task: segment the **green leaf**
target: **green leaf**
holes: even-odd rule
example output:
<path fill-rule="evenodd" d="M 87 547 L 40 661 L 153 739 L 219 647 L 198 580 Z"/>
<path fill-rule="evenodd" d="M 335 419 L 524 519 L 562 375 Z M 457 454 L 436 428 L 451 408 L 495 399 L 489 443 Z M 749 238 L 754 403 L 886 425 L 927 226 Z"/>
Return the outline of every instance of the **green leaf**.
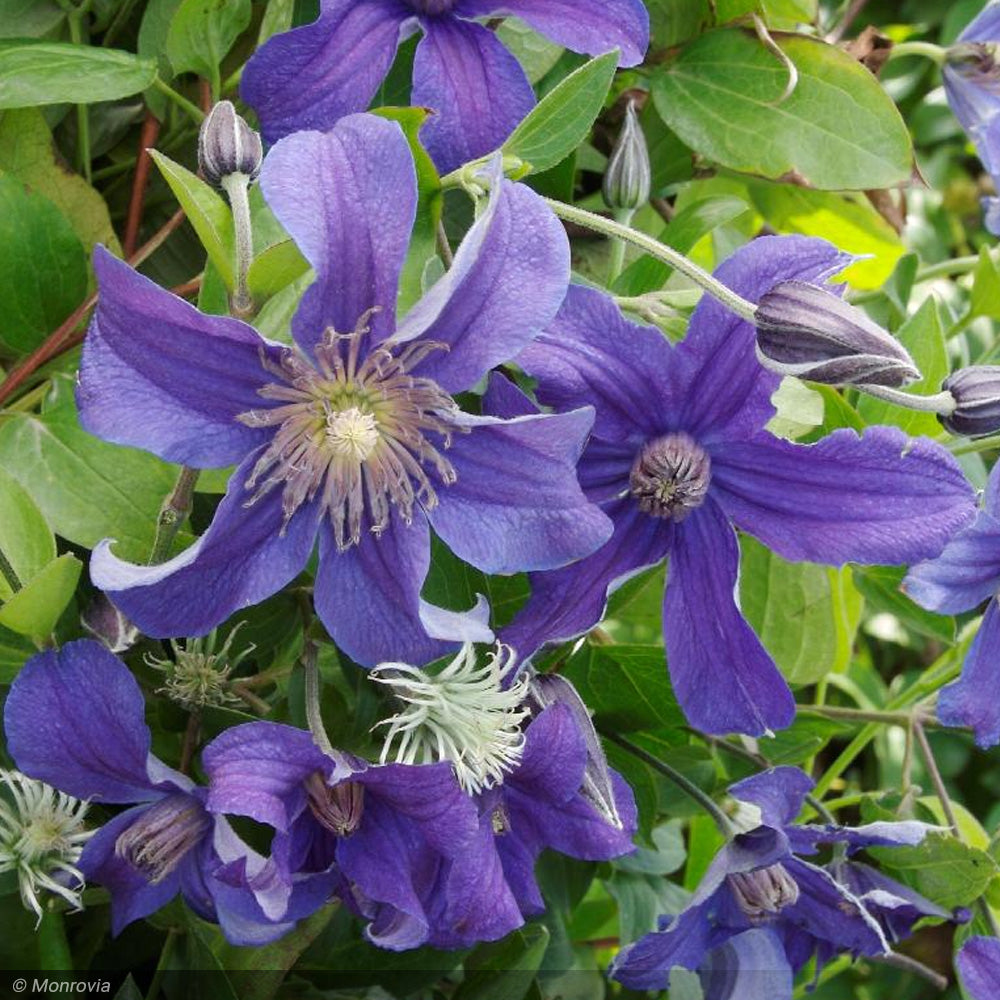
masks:
<path fill-rule="evenodd" d="M 987 316 L 1000 319 L 1000 270 L 986 246 L 980 247 L 979 260 L 973 272 L 973 282 L 969 305 L 969 318 L 980 316 Z"/>
<path fill-rule="evenodd" d="M 678 885 L 662 877 L 617 869 L 606 883 L 607 890 L 614 898 L 618 905 L 619 933 L 622 944 L 631 943 L 643 935 L 658 930 L 660 916 L 679 913 L 688 901 L 689 894 Z"/>
<path fill-rule="evenodd" d="M 597 724 L 602 728 L 622 732 L 683 726 L 685 722 L 669 682 L 663 648 L 659 646 L 635 646 L 627 645 L 599 646 L 585 644 L 565 664 L 562 673 L 575 684 L 587 706 L 594 711 Z"/>
<path fill-rule="evenodd" d="M 35 644 L 26 637 L 0 626 L 0 684 L 7 684 L 11 683 L 29 657 L 38 651 Z"/>
<path fill-rule="evenodd" d="M 847 54 L 819 40 L 798 35 L 779 38 L 777 43 L 798 68 L 799 80 L 793 94 L 778 104 L 788 80 L 787 70 L 752 33 L 739 29 L 722 29 L 706 33 L 684 48 L 674 62 L 654 77 L 652 92 L 656 107 L 663 119 L 689 147 L 725 167 L 776 179 L 793 173 L 800 181 L 825 190 L 885 188 L 910 179 L 912 152 L 908 131 L 895 106 L 873 75 Z"/>
<path fill-rule="evenodd" d="M 55 540 L 47 523 L 30 496 L 13 477 L 0 467 L 0 548 L 23 585 L 31 579 L 56 557 Z M 0 600 L 6 600 L 12 595 L 12 590 L 5 579 L 0 574 Z"/>
<path fill-rule="evenodd" d="M 604 103 L 618 63 L 618 51 L 614 50 L 589 61 L 569 75 L 544 97 L 514 131 L 502 146 L 503 153 L 520 159 L 530 166 L 531 172 L 540 172 L 551 168 L 572 152 L 586 137 Z"/>
<path fill-rule="evenodd" d="M 54 204 L 40 194 L 30 191 L 19 179 L 4 175 L 0 180 L 0 300 L 3 304 L 3 322 L 0 326 L 0 349 L 15 354 L 28 353 L 67 318 L 87 294 L 88 265 L 82 244 L 68 221 Z"/>
<path fill-rule="evenodd" d="M 906 390 L 919 395 L 931 395 L 940 391 L 942 381 L 949 373 L 950 367 L 945 337 L 936 300 L 928 296 L 919 308 L 900 328 L 897 334 L 899 341 L 908 349 L 923 377 Z M 869 396 L 861 396 L 856 407 L 867 424 L 889 424 L 899 427 L 912 436 L 923 435 L 934 436 L 940 431 L 940 425 L 935 415 L 903 408 Z"/>
<path fill-rule="evenodd" d="M 748 189 L 755 205 L 768 222 L 779 232 L 821 237 L 833 243 L 841 250 L 867 259 L 857 261 L 842 271 L 843 279 L 858 289 L 876 289 L 882 286 L 905 251 L 905 246 L 897 233 L 867 201 L 836 193 L 762 182 L 750 182 Z"/>
<path fill-rule="evenodd" d="M 308 271 L 309 265 L 302 255 L 293 241 L 289 239 L 272 245 L 264 250 L 254 258 L 248 271 L 247 280 L 249 291 L 255 300 L 262 301 L 272 296 Z"/>
<path fill-rule="evenodd" d="M 851 731 L 850 725 L 800 711 L 791 726 L 776 733 L 773 738 L 769 738 L 762 748 L 772 765 L 787 764 L 801 764 L 817 754 L 831 739 Z"/>
<path fill-rule="evenodd" d="M 871 848 L 869 852 L 888 872 L 939 905 L 948 908 L 967 906 L 977 899 L 1000 869 L 992 857 L 983 850 L 971 847 L 946 834 L 932 833 L 919 845 L 910 847 L 884 848 Z"/>
<path fill-rule="evenodd" d="M 58 620 L 72 598 L 82 569 L 82 563 L 73 554 L 66 554 L 52 561 L 0 607 L 0 625 L 19 634 L 42 640 L 51 634 Z"/>
<path fill-rule="evenodd" d="M 177 469 L 144 452 L 108 444 L 88 434 L 79 425 L 70 390 L 63 385 L 58 403 L 41 414 L 11 413 L 0 426 L 0 465 L 26 489 L 55 533 L 76 544 L 90 548 L 106 537 L 117 538 L 116 554 L 141 563 L 148 557 L 154 539 L 157 515 L 164 497 L 173 488 Z M 190 535 L 182 533 L 180 539 L 190 540 Z"/>
<path fill-rule="evenodd" d="M 232 290 L 234 283 L 233 267 L 235 238 L 232 214 L 224 199 L 205 182 L 193 173 L 156 150 L 150 150 L 150 154 L 157 165 L 195 230 L 210 259 L 217 269 L 228 289 Z"/>
<path fill-rule="evenodd" d="M 59 26 L 67 15 L 54 0 L 5 0 L 3 7 L 3 16 L 0 20 L 0 38 L 39 38 L 50 33 Z"/>
<path fill-rule="evenodd" d="M 524 23 L 515 19 L 509 18 L 503 20 L 496 30 L 496 35 L 510 52 L 517 58 L 530 82 L 534 85 L 540 81 L 555 65 L 563 51 L 562 46 L 550 41 L 543 35 L 534 30 Z"/>
<path fill-rule="evenodd" d="M 649 11 L 651 42 L 655 48 L 670 48 L 698 35 L 712 24 L 712 0 L 646 0 Z"/>
<path fill-rule="evenodd" d="M 614 864 L 619 871 L 662 876 L 671 874 L 680 869 L 686 857 L 682 828 L 678 820 L 669 820 L 659 824 L 652 830 L 652 838 L 655 848 L 651 849 L 640 845 L 633 854 L 619 858 Z"/>
<path fill-rule="evenodd" d="M 928 611 L 915 604 L 900 588 L 906 572 L 905 568 L 872 566 L 864 567 L 854 566 L 851 571 L 854 583 L 858 590 L 872 606 L 872 610 L 887 612 L 894 615 L 907 628 L 919 634 L 940 640 L 950 645 L 955 640 L 955 623 L 953 618 Z"/>
<path fill-rule="evenodd" d="M 152 84 L 156 76 L 156 63 L 122 51 L 91 46 L 49 42 L 18 41 L 0 42 L 0 108 L 18 108 L 63 103 L 81 104 L 120 99 L 142 91 Z"/>
<path fill-rule="evenodd" d="M 71 224 L 89 257 L 95 243 L 100 242 L 116 254 L 120 254 L 120 246 L 112 225 L 107 205 L 101 195 L 80 176 L 69 171 L 58 155 L 53 138 L 42 111 L 35 108 L 10 109 L 0 115 L 0 173 L 8 173 L 30 186 L 31 190 L 48 198 Z"/>
<path fill-rule="evenodd" d="M 465 974 L 462 984 L 453 995 L 453 1000 L 522 1000 L 526 995 L 541 965 L 549 940 L 548 930 L 541 924 L 531 924 L 511 934 L 499 941 L 483 944 L 476 948 L 465 962 Z"/>
<path fill-rule="evenodd" d="M 143 996 L 130 972 L 115 995 L 115 1000 L 143 1000 Z"/>
<path fill-rule="evenodd" d="M 799 685 L 815 683 L 836 667 L 845 668 L 849 659 L 850 643 L 858 623 L 858 614 L 851 616 L 853 628 L 848 626 L 847 657 L 838 636 L 838 628 L 844 619 L 850 598 L 841 590 L 839 572 L 809 563 L 789 563 L 749 536 L 741 537 L 740 594 L 743 613 L 790 683 Z M 852 603 L 854 611 L 860 611 L 856 598 Z"/>
<path fill-rule="evenodd" d="M 184 0 L 173 15 L 166 39 L 166 54 L 175 72 L 193 72 L 217 82 L 220 64 L 240 34 L 249 26 L 252 12 L 250 0 Z"/>

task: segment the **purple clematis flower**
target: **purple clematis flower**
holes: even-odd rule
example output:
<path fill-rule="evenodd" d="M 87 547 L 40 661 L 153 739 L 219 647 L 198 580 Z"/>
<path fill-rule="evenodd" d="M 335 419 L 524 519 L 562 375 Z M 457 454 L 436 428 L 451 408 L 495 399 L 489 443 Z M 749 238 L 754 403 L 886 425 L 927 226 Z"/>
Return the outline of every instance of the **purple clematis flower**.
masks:
<path fill-rule="evenodd" d="M 277 591 L 302 571 L 319 536 L 316 611 L 340 647 L 365 666 L 394 656 L 427 663 L 452 647 L 440 640 L 491 640 L 485 603 L 464 614 L 439 609 L 419 597 L 429 566 L 431 526 L 457 555 L 490 574 L 553 568 L 593 551 L 612 531 L 606 516 L 581 493 L 574 468 L 593 419 L 593 409 L 504 420 L 462 413 L 452 398 L 525 346 L 556 313 L 568 282 L 568 245 L 561 225 L 529 189 L 495 179 L 489 204 L 456 252 L 453 266 L 398 324 L 395 313 L 397 287 L 417 204 L 411 152 L 397 124 L 362 114 L 343 119 L 330 134 L 300 133 L 277 144 L 266 159 L 260 181 L 267 200 L 317 272 L 292 321 L 295 348 L 268 342 L 240 320 L 202 314 L 100 250 L 95 259 L 101 299 L 84 347 L 78 395 L 82 425 L 101 438 L 146 449 L 169 461 L 203 469 L 239 463 L 209 530 L 192 547 L 160 566 L 135 566 L 116 559 L 106 541 L 93 551 L 91 578 L 142 631 L 153 636 L 202 635 L 234 612 Z"/>
<path fill-rule="evenodd" d="M 1000 3 L 990 3 L 968 25 L 948 52 L 943 71 L 944 87 L 949 104 L 976 148 L 983 165 L 997 183 L 1000 176 Z M 984 225 L 994 235 L 1000 235 L 1000 198 L 986 197 L 981 200 L 985 212 Z"/>
<path fill-rule="evenodd" d="M 20 770 L 76 797 L 104 803 L 137 803 L 97 830 L 84 849 L 78 865 L 86 878 L 104 885 L 111 893 L 113 933 L 161 908 L 179 893 L 201 918 L 218 922 L 229 940 L 238 944 L 260 944 L 280 938 L 300 915 L 322 902 L 311 897 L 306 886 L 282 884 L 271 877 L 264 860 L 239 839 L 224 819 L 205 810 L 206 791 L 150 754 L 151 735 L 144 721 L 144 704 L 140 688 L 126 666 L 98 642 L 83 639 L 31 658 L 14 681 L 4 707 L 4 723 L 9 749 Z M 280 909 L 284 920 L 272 920 L 268 914 Z M 232 877 L 237 868 L 243 878 Z"/>
<path fill-rule="evenodd" d="M 430 107 L 435 113 L 422 129 L 421 138 L 442 173 L 497 149 L 535 104 L 534 92 L 517 60 L 478 18 L 518 16 L 544 35 L 574 51 L 599 55 L 617 46 L 621 51 L 620 65 L 630 66 L 642 61 L 649 41 L 649 19 L 643 0 L 322 0 L 318 21 L 269 39 L 247 63 L 241 79 L 241 97 L 257 111 L 265 138 L 270 142 L 302 129 L 328 130 L 345 114 L 366 110 L 389 69 L 401 41 L 419 30 L 423 36 L 416 49 L 411 104 Z"/>
<path fill-rule="evenodd" d="M 631 989 L 658 989 L 666 987 L 670 969 L 679 966 L 700 973 L 706 1000 L 788 1000 L 792 995 L 792 977 L 815 954 L 819 967 L 840 950 L 856 955 L 879 955 L 889 952 L 889 940 L 870 908 L 874 904 L 885 910 L 914 906 L 914 893 L 888 880 L 871 894 L 858 894 L 825 869 L 798 856 L 815 853 L 819 844 L 843 844 L 847 854 L 869 846 L 894 846 L 918 844 L 931 828 L 918 822 L 876 823 L 853 829 L 830 825 L 792 825 L 813 782 L 798 768 L 778 767 L 731 786 L 732 795 L 760 807 L 762 824 L 735 837 L 720 850 L 688 904 L 678 916 L 662 918 L 661 929 L 624 948 L 615 959 L 609 974 Z M 924 915 L 950 916 L 919 896 Z"/>
<path fill-rule="evenodd" d="M 735 527 L 749 532 L 785 558 L 837 565 L 847 562 L 900 564 L 937 554 L 949 538 L 973 516 L 974 496 L 957 463 L 943 448 L 926 439 L 911 440 L 895 427 L 838 430 L 814 445 L 800 445 L 773 436 L 764 427 L 775 411 L 769 400 L 781 379 L 761 367 L 755 356 L 753 327 L 706 297 L 695 310 L 687 337 L 674 348 L 658 330 L 628 323 L 605 294 L 574 285 L 554 322 L 516 360 L 538 382 L 537 399 L 559 410 L 591 403 L 597 410 L 593 433 L 577 470 L 586 494 L 603 508 L 615 524 L 614 536 L 596 553 L 559 571 L 532 576 L 532 597 L 502 636 L 524 659 L 547 641 L 569 639 L 600 621 L 609 592 L 634 573 L 669 557 L 669 578 L 663 605 L 663 632 L 674 691 L 691 724 L 705 732 L 760 734 L 789 725 L 794 715 L 793 696 L 775 664 L 741 614 L 734 597 L 740 559 Z M 753 302 L 777 282 L 793 279 L 817 283 L 844 267 L 849 259 L 823 240 L 793 236 L 757 238 L 717 269 L 718 279 Z M 507 388 L 496 412 L 527 412 L 532 404 Z"/>
<path fill-rule="evenodd" d="M 940 691 L 937 704 L 937 716 L 946 725 L 972 727 L 977 745 L 987 748 L 1000 742 L 1000 705 L 996 696 L 1000 672 L 1000 610 L 996 595 L 1000 589 L 1000 467 L 998 463 L 990 474 L 984 495 L 983 508 L 972 525 L 955 535 L 938 557 L 913 567 L 904 580 L 903 588 L 912 599 L 925 608 L 945 614 L 953 614 L 970 610 L 987 601 L 985 616 L 967 654 L 960 679 Z"/>
<path fill-rule="evenodd" d="M 963 945 L 956 957 L 955 964 L 960 976 L 965 991 L 972 1000 L 993 1000 L 1000 995 L 1000 940 L 990 937 L 976 936 L 968 939 Z"/>

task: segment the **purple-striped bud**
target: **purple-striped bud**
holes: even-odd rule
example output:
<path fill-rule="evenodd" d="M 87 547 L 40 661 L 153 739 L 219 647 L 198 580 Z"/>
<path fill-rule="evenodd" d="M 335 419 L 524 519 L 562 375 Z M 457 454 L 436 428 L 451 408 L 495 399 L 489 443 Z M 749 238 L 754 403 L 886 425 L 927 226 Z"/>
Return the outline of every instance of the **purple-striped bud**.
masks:
<path fill-rule="evenodd" d="M 603 178 L 602 191 L 605 203 L 612 209 L 635 210 L 648 201 L 651 188 L 651 169 L 647 143 L 636 114 L 634 102 L 629 100 L 623 125 L 613 149 Z"/>
<path fill-rule="evenodd" d="M 942 382 L 942 390 L 950 392 L 955 401 L 955 407 L 951 414 L 939 417 L 940 422 L 950 433 L 972 437 L 987 435 L 1000 431 L 1000 365 L 982 365 L 958 369 Z"/>
<path fill-rule="evenodd" d="M 920 373 L 906 349 L 885 330 L 878 326 L 861 310 L 821 287 L 805 282 L 792 280 L 779 283 L 761 298 L 756 311 L 757 355 L 762 365 L 775 372 L 833 385 L 870 385 L 898 387 L 920 378 Z"/>
<path fill-rule="evenodd" d="M 242 174 L 250 180 L 256 179 L 261 167 L 263 152 L 260 136 L 236 112 L 234 105 L 228 101 L 220 101 L 212 109 L 203 122 L 199 133 L 198 158 L 200 168 L 206 180 L 218 188 L 225 177 L 235 174 Z"/>

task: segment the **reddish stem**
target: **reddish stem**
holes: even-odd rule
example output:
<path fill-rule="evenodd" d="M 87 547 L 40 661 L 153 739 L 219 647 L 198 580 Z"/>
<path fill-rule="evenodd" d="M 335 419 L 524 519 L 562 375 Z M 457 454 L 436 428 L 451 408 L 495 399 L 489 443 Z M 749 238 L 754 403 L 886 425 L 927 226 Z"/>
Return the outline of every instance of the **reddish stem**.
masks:
<path fill-rule="evenodd" d="M 148 110 L 140 134 L 138 155 L 122 244 L 124 254 L 126 258 L 133 254 L 137 244 L 145 197 L 152 162 L 148 150 L 155 145 L 160 129 L 160 121 Z"/>

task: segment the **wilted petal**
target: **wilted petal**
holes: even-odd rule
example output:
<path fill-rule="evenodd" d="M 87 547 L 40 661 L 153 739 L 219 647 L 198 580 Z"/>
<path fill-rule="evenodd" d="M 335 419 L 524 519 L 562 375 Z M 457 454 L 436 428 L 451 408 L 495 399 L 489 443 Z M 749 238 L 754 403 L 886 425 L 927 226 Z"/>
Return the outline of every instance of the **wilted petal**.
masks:
<path fill-rule="evenodd" d="M 419 337 L 447 348 L 432 353 L 414 369 L 416 374 L 430 378 L 450 393 L 467 390 L 494 366 L 512 359 L 552 319 L 564 298 L 569 278 L 569 247 L 563 227 L 538 196 L 525 186 L 504 181 L 497 161 L 492 172 L 491 193 L 487 207 L 465 236 L 448 271 L 408 313 L 393 341 L 408 341 Z"/>
<path fill-rule="evenodd" d="M 77 797 L 108 802 L 127 803 L 158 799 L 163 793 L 156 785 L 172 773 L 159 764 L 150 775 L 150 734 L 145 722 L 145 703 L 138 684 L 129 669 L 100 643 L 81 639 L 31 657 L 14 680 L 4 706 L 4 725 L 9 752 L 22 772 Z"/>
<path fill-rule="evenodd" d="M 937 713 L 941 722 L 950 726 L 968 726 L 974 730 L 976 744 L 983 749 L 1000 743 L 1000 699 L 996 698 L 1000 678 L 1000 609 L 995 598 L 989 604 L 977 634 L 966 657 L 959 679 L 942 690 L 938 696 Z"/>
<path fill-rule="evenodd" d="M 664 604 L 664 636 L 670 674 L 679 703 L 691 724 L 705 733 L 737 732 L 757 736 L 788 726 L 794 718 L 795 704 L 786 682 L 735 603 L 740 552 L 734 531 L 717 504 L 711 499 L 676 528 Z"/>
<path fill-rule="evenodd" d="M 455 434 L 448 455 L 458 479 L 438 494 L 438 505 L 428 513 L 436 532 L 458 556 L 487 573 L 507 573 L 555 568 L 590 554 L 610 537 L 613 527 L 606 515 L 583 495 L 576 477 L 576 465 L 594 417 L 590 407 L 563 414 L 542 414 L 503 421 L 498 418 L 465 416 L 462 421 L 470 432 Z"/>
<path fill-rule="evenodd" d="M 235 471 L 210 527 L 198 541 L 168 562 L 147 567 L 120 561 L 111 551 L 109 540 L 101 543 L 93 551 L 90 568 L 92 582 L 110 595 L 114 602 L 146 635 L 158 637 L 203 635 L 242 608 L 258 603 L 283 587 L 304 568 L 316 536 L 319 513 L 318 503 L 305 505 L 284 525 L 281 489 L 272 489 L 249 507 L 245 483 L 258 457 L 255 452 Z"/>
<path fill-rule="evenodd" d="M 251 428 L 235 419 L 241 413 L 266 406 L 256 392 L 270 379 L 261 364 L 262 353 L 276 359 L 278 349 L 266 343 L 253 329 L 237 319 L 206 315 L 149 280 L 99 246 L 93 255 L 100 297 L 83 349 L 77 396 L 82 426 L 104 440 L 149 450 L 165 460 L 200 468 L 223 467 L 238 461 L 266 440 L 267 429 Z"/>
<path fill-rule="evenodd" d="M 641 0 L 460 0 L 455 13 L 466 17 L 513 16 L 522 19 L 542 34 L 563 46 L 577 52 L 599 55 L 615 47 L 621 50 L 620 66 L 632 66 L 642 61 L 649 43 L 649 14 Z"/>
<path fill-rule="evenodd" d="M 242 99 L 257 111 L 265 138 L 272 143 L 293 132 L 311 129 L 328 130 L 344 115 L 365 110 L 390 67 L 400 40 L 407 32 L 414 13 L 393 0 L 324 0 L 319 20 L 270 38 L 248 61 L 241 76 L 240 91 Z"/>
<path fill-rule="evenodd" d="M 911 439 L 896 427 L 869 427 L 860 437 L 850 429 L 837 430 L 814 445 L 799 445 L 764 434 L 747 441 L 731 442 L 713 452 L 713 494 L 738 527 L 754 535 L 785 558 L 837 565 L 850 561 L 868 564 L 903 564 L 931 557 L 973 516 L 975 496 L 957 463 L 944 448 L 924 438 Z"/>
<path fill-rule="evenodd" d="M 411 101 L 413 105 L 430 107 L 435 113 L 421 129 L 421 139 L 442 175 L 499 147 L 535 104 L 534 93 L 518 61 L 502 44 L 493 32 L 478 24 L 445 17 L 423 20 L 424 35 L 417 47 L 414 63 Z"/>
<path fill-rule="evenodd" d="M 330 132 L 300 132 L 277 143 L 267 156 L 259 181 L 268 204 L 316 272 L 316 280 L 306 291 L 291 324 L 297 343 L 309 353 L 330 326 L 341 335 L 353 332 L 368 309 L 378 308 L 365 322 L 371 328 L 370 342 L 378 342 L 393 331 L 399 274 L 407 250 L 416 207 L 416 181 L 411 151 L 398 124 L 372 115 L 352 115 L 340 121 Z"/>

